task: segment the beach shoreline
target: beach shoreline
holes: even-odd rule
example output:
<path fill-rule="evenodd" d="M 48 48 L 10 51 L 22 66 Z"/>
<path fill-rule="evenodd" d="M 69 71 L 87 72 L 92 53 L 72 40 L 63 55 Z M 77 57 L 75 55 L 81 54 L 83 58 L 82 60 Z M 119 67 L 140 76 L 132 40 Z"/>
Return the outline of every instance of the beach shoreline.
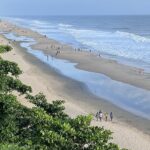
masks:
<path fill-rule="evenodd" d="M 0 28 L 5 32 L 12 32 L 16 34 L 16 35 L 25 36 L 32 38 L 36 41 L 36 44 L 32 46 L 33 49 L 37 49 L 42 51 L 46 54 L 50 54 L 52 56 L 62 59 L 68 60 L 74 63 L 77 63 L 77 68 L 82 69 L 88 71 L 104 74 L 114 80 L 129 84 L 146 90 L 150 90 L 150 73 L 147 73 L 143 72 L 143 69 L 135 67 L 122 64 L 114 60 L 107 59 L 102 57 L 98 57 L 98 56 L 92 53 L 86 51 L 82 51 L 81 48 L 79 51 L 75 50 L 72 46 L 65 44 L 63 44 L 59 42 L 52 39 L 50 39 L 45 36 L 40 34 L 40 33 L 21 27 L 19 27 L 15 25 L 8 22 L 4 21 L 0 22 Z M 61 54 L 56 56 L 56 53 L 58 50 L 61 51 Z"/>
<path fill-rule="evenodd" d="M 119 138 L 126 132 L 125 139 L 122 139 L 123 143 L 120 145 L 127 148 L 126 145 L 125 140 L 127 140 L 127 133 L 129 134 L 130 132 L 134 133 L 134 136 L 140 136 L 141 139 L 145 138 L 146 143 L 143 145 L 148 146 L 150 133 L 149 128 L 150 121 L 143 119 L 123 110 L 104 100 L 100 99 L 93 95 L 88 93 L 85 87 L 81 84 L 56 73 L 51 67 L 51 69 L 46 65 L 36 58 L 29 54 L 24 49 L 19 46 L 19 43 L 15 42 L 11 42 L 11 44 L 15 50 L 7 54 L 2 55 L 6 59 L 17 62 L 24 72 L 21 78 L 22 81 L 32 86 L 35 94 L 42 91 L 49 99 L 61 99 L 66 100 L 67 113 L 73 117 L 80 114 L 96 113 L 100 109 L 105 110 L 103 111 L 108 111 L 112 110 L 116 114 L 117 120 L 115 120 L 113 124 L 103 122 L 101 125 L 105 127 L 113 130 L 116 139 L 114 141 L 118 144 L 120 144 Z M 80 65 L 76 67 L 82 68 L 83 64 L 85 71 L 86 69 L 84 62 L 84 59 L 81 62 L 81 58 L 84 58 L 85 55 L 87 60 L 89 56 L 92 60 L 96 57 L 86 52 L 77 52 L 81 54 L 73 59 L 73 54 L 77 54 L 73 49 L 69 50 L 70 46 L 65 45 L 63 49 L 67 50 L 56 57 L 65 59 L 77 62 L 79 59 Z M 23 33 L 21 28 L 21 31 L 15 32 L 19 35 L 23 35 L 31 37 L 38 41 L 39 44 L 32 46 L 36 49 L 42 49 L 42 46 L 47 46 L 50 40 L 38 34 L 39 33 L 31 34 Z M 54 56 L 56 51 L 50 51 L 49 49 L 45 49 L 45 53 L 49 53 Z M 119 129 L 126 130 L 121 133 L 119 133 L 115 129 Z M 149 86 L 144 84 L 144 87 L 144 88 L 149 90 Z M 96 125 L 100 124 L 93 120 L 92 124 Z M 87 67 L 87 71 L 92 71 L 92 67 L 90 66 L 91 70 Z M 24 101 L 22 100 L 23 104 L 29 105 Z M 108 60 L 106 61 L 111 61 L 107 64 L 112 64 L 112 61 Z M 56 45 L 60 43 L 53 41 Z M 135 69 L 131 68 L 131 73 Z M 130 148 L 135 145 L 132 143 Z M 5 37 L 1 36 L 2 40 Z M 8 40 L 5 39 L 7 44 Z M 31 30 L 27 32 L 32 32 Z M 141 83 L 141 88 L 143 85 Z M 69 53 L 73 53 L 72 55 Z M 117 117 L 117 113 L 119 114 Z M 117 132 L 116 135 L 115 131 Z M 144 134 L 147 133 L 148 135 Z M 100 59 L 102 58 L 97 58 Z M 36 81 L 41 81 L 39 82 Z M 141 144 L 139 147 L 140 148 Z"/>

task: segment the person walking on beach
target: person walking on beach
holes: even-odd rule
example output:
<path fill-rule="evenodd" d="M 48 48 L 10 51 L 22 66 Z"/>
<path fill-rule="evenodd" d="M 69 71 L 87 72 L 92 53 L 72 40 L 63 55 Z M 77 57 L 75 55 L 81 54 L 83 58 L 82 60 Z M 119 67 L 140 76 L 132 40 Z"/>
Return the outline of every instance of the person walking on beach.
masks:
<path fill-rule="evenodd" d="M 103 115 L 102 111 L 100 109 L 99 114 L 100 121 L 102 121 Z"/>
<path fill-rule="evenodd" d="M 60 51 L 57 51 L 56 53 L 56 57 L 59 53 L 60 55 Z"/>
<path fill-rule="evenodd" d="M 59 52 L 57 50 L 56 55 L 57 56 Z"/>
<path fill-rule="evenodd" d="M 97 122 L 99 118 L 99 112 L 97 112 L 95 118 L 96 116 Z"/>
<path fill-rule="evenodd" d="M 111 111 L 110 115 L 110 119 L 112 122 L 113 118 L 113 113 Z"/>
<path fill-rule="evenodd" d="M 108 114 L 109 113 L 105 112 L 105 119 L 106 123 L 108 119 Z"/>

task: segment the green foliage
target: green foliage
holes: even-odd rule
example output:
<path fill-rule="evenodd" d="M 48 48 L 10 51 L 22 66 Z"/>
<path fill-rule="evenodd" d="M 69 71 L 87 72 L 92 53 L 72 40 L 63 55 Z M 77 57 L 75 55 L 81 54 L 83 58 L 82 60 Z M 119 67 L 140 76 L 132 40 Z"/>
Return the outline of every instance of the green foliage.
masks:
<path fill-rule="evenodd" d="M 8 45 L 0 45 L 0 53 L 8 52 L 12 50 L 12 47 Z"/>
<path fill-rule="evenodd" d="M 12 76 L 17 76 L 21 74 L 22 72 L 16 63 L 7 61 L 2 59 L 0 59 L 0 74 L 5 74 L 6 75 L 10 73 Z"/>
<path fill-rule="evenodd" d="M 3 60 L 4 59 L 0 58 L 0 93 L 7 93 L 15 90 L 21 93 L 22 94 L 24 94 L 28 92 L 32 92 L 32 91 L 31 87 L 24 84 L 20 81 L 21 80 L 15 79 L 15 78 L 22 73 L 22 72 L 16 63 Z"/>
<path fill-rule="evenodd" d="M 21 147 L 15 144 L 0 144 L 0 150 L 31 150 L 27 147 Z"/>
<path fill-rule="evenodd" d="M 32 91 L 31 87 L 24 84 L 19 80 L 18 79 L 14 79 L 14 78 L 7 75 L 0 75 L 0 93 L 7 93 L 15 90 L 21 93 L 22 94 L 24 94 L 28 92 L 32 92 Z"/>
<path fill-rule="evenodd" d="M 63 120 L 56 117 L 54 117 L 50 115 L 43 109 L 36 107 L 38 108 L 31 108 L 33 109 L 26 108 L 22 106 L 12 97 L 12 100 L 8 100 L 10 94 L 7 99 L 4 97 L 7 102 L 5 108 L 7 108 L 5 112 L 9 112 L 10 113 L 6 113 L 4 118 L 8 118 L 6 122 L 10 125 L 7 129 L 7 132 L 5 131 L 2 137 L 2 141 L 12 142 L 13 143 L 17 142 L 19 146 L 27 146 L 31 148 L 29 149 L 40 149 L 47 150 L 51 149 L 54 150 L 61 149 L 72 150 L 76 149 L 79 150 L 84 149 L 85 146 L 88 145 L 88 150 L 96 150 L 94 149 L 103 150 L 119 150 L 118 146 L 114 144 L 110 143 L 108 143 L 108 140 L 111 139 L 110 134 L 111 136 L 111 132 L 98 127 L 92 127 L 90 126 L 91 116 L 80 116 L 75 119 L 69 119 Z M 13 104 L 11 109 L 9 109 L 10 101 Z M 12 120 L 13 120 L 15 124 L 12 124 Z M 8 126 L 6 123 L 5 127 Z M 8 136 L 8 135 L 12 135 L 13 136 Z M 9 123 L 11 120 L 10 124 Z M 5 130 L 4 128 L 2 129 Z M 1 133 L 0 136 L 2 135 Z"/>
<path fill-rule="evenodd" d="M 18 108 L 20 104 L 17 102 L 16 97 L 12 95 L 0 94 L 0 122 L 1 122 L 0 127 L 0 143 L 5 142 L 14 142 L 16 138 L 15 135 L 16 131 L 17 133 L 17 128 L 15 120 L 16 119 L 16 115 L 18 110 L 17 108 Z"/>
<path fill-rule="evenodd" d="M 41 93 L 33 96 L 28 93 L 32 91 L 31 87 L 24 84 L 16 78 L 21 72 L 17 64 L 0 59 L 0 144 L 0 150 L 85 150 L 120 150 L 117 145 L 109 142 L 112 138 L 111 135 L 111 131 L 105 129 L 100 127 L 94 127 L 90 126 L 92 115 L 86 116 L 79 116 L 74 119 L 70 118 L 64 111 L 65 107 L 63 105 L 65 101 L 58 100 L 48 104 L 46 97 Z M 26 99 L 36 106 L 33 108 L 28 108 L 20 104 L 15 96 L 10 93 L 15 90 L 21 94 L 26 94 Z"/>
<path fill-rule="evenodd" d="M 42 108 L 43 109 L 50 115 L 54 117 L 64 118 L 68 117 L 68 115 L 64 113 L 65 107 L 61 104 L 64 104 L 64 101 L 60 100 L 54 101 L 52 101 L 52 104 L 48 103 L 46 98 L 44 94 L 42 93 L 40 93 L 34 96 L 28 94 L 26 97 L 28 99 L 29 99 L 30 102 L 34 104 L 38 107 Z"/>

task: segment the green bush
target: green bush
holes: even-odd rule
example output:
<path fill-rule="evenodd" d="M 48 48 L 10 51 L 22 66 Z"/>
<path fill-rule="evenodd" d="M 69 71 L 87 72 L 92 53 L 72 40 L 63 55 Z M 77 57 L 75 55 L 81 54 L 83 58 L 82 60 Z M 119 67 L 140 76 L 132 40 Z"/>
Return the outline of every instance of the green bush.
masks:
<path fill-rule="evenodd" d="M 30 102 L 34 104 L 38 107 L 42 108 L 43 109 L 50 115 L 54 117 L 63 118 L 63 119 L 68 117 L 68 115 L 64 113 L 65 107 L 61 104 L 64 104 L 64 101 L 61 100 L 53 101 L 52 104 L 48 103 L 46 98 L 44 94 L 42 93 L 40 93 L 34 96 L 28 94 L 26 97 L 29 101 Z"/>
<path fill-rule="evenodd" d="M 12 50 L 12 47 L 8 45 L 0 45 L 0 53 L 8 52 Z"/>
<path fill-rule="evenodd" d="M 24 84 L 19 80 L 18 79 L 14 79 L 14 78 L 7 75 L 0 75 L 0 93 L 7 93 L 15 90 L 16 91 L 22 93 L 20 94 L 24 94 L 28 92 L 32 92 L 32 88 L 31 87 Z"/>
<path fill-rule="evenodd" d="M 21 147 L 15 144 L 0 144 L 0 150 L 31 150 L 27 147 Z"/>
<path fill-rule="evenodd" d="M 5 74 L 6 75 L 10 73 L 12 76 L 16 76 L 16 77 L 22 73 L 22 72 L 16 63 L 7 61 L 2 59 L 0 59 L 0 66 L 1 70 L 0 68 L 0 74 Z"/>

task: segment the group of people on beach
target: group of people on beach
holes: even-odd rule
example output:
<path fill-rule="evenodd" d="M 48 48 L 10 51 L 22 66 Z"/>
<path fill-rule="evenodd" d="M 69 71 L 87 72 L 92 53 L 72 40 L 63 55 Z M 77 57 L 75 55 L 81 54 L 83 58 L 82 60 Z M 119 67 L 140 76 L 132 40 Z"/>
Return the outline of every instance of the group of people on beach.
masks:
<path fill-rule="evenodd" d="M 106 111 L 103 115 L 103 112 L 101 110 L 97 112 L 95 118 L 96 116 L 97 122 L 98 120 L 102 121 L 104 119 L 106 121 L 108 121 L 108 114 L 110 118 L 110 121 L 113 121 L 113 113 L 111 111 L 109 115 Z"/>
<path fill-rule="evenodd" d="M 55 53 L 56 56 L 61 53 L 60 51 L 56 51 L 56 55 Z"/>

